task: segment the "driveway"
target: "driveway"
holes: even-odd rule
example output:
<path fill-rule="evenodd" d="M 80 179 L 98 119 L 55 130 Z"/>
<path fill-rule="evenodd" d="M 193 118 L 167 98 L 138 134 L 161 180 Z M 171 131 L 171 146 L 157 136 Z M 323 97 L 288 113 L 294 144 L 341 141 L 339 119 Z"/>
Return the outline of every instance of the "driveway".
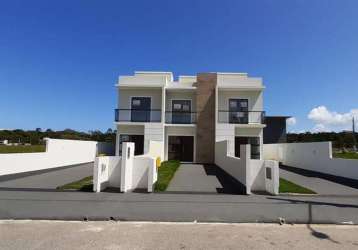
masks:
<path fill-rule="evenodd" d="M 85 177 L 92 175 L 93 169 L 93 163 L 87 163 L 85 164 L 81 164 L 68 167 L 60 168 L 52 170 L 43 171 L 39 171 L 34 173 L 24 173 L 8 176 L 0 176 L 0 189 L 25 189 L 54 189 L 59 186 L 75 181 L 79 180 Z"/>
<path fill-rule="evenodd" d="M 310 189 L 314 191 L 320 195 L 358 195 L 358 188 L 355 188 L 354 185 L 349 185 L 352 183 L 347 182 L 345 186 L 344 182 L 339 177 L 335 178 L 331 178 L 327 179 L 324 174 L 321 174 L 296 168 L 285 166 L 280 166 L 280 177 L 297 184 Z M 336 179 L 336 181 L 333 180 Z"/>
<path fill-rule="evenodd" d="M 214 165 L 200 164 L 181 164 L 170 183 L 167 189 L 167 192 L 178 193 L 216 193 L 239 194 L 245 194 L 245 188 L 237 181 L 225 172 L 220 168 Z"/>

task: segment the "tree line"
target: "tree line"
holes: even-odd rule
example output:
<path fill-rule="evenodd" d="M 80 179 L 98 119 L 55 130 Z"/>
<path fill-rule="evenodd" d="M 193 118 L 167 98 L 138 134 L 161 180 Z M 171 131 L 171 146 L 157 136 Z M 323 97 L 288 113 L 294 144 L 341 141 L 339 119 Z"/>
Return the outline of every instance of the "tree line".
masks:
<path fill-rule="evenodd" d="M 288 133 L 287 136 L 287 142 L 291 143 L 294 142 L 311 142 L 332 141 L 333 148 L 352 148 L 354 143 L 353 133 L 352 132 L 348 132 L 342 131 L 344 132 L 328 132 L 312 133 L 308 132 L 304 133 Z M 355 133 L 355 136 L 357 142 L 358 140 L 358 133 Z"/>
<path fill-rule="evenodd" d="M 62 131 L 54 131 L 50 129 L 43 131 L 39 128 L 35 130 L 23 130 L 19 129 L 11 130 L 0 130 L 0 140 L 7 140 L 11 143 L 15 143 L 26 144 L 26 143 L 34 145 L 43 144 L 44 142 L 43 138 L 65 139 L 84 140 L 88 140 L 108 142 L 115 142 L 116 132 L 115 130 L 109 129 L 104 133 L 98 130 L 91 131 L 87 132 L 81 132 L 74 130 L 70 129 L 66 129 Z"/>

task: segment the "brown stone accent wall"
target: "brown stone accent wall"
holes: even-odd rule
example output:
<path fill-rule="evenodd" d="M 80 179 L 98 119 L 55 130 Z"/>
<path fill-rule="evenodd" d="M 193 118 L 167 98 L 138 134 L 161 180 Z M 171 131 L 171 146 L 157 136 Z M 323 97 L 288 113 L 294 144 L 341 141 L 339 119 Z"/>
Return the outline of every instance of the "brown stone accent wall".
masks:
<path fill-rule="evenodd" d="M 217 73 L 200 73 L 197 75 L 197 79 L 196 88 L 197 86 L 196 95 L 197 119 L 196 144 L 196 161 L 200 163 L 214 163 L 215 155 L 214 157 L 215 151 L 215 90 L 217 83 Z"/>

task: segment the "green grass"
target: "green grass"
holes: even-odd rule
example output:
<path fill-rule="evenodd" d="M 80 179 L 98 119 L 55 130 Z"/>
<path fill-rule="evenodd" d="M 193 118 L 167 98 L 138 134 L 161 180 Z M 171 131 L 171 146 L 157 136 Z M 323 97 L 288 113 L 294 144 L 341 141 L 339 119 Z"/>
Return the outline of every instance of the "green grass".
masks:
<path fill-rule="evenodd" d="M 280 178 L 279 191 L 279 193 L 290 193 L 307 194 L 315 194 L 315 192 L 309 189 L 298 185 L 282 178 Z"/>
<path fill-rule="evenodd" d="M 179 167 L 180 166 L 180 162 L 176 160 L 169 160 L 171 161 L 162 162 L 162 163 L 158 170 L 158 179 L 155 185 L 155 191 L 158 192 L 165 191 L 167 188 L 169 184 L 175 173 Z"/>
<path fill-rule="evenodd" d="M 352 159 L 358 159 L 358 153 L 350 152 L 347 152 L 343 153 L 333 153 L 333 157 L 336 158 Z"/>
<path fill-rule="evenodd" d="M 32 145 L 26 146 L 24 145 L 14 146 L 0 145 L 0 154 L 13 153 L 26 153 L 41 152 L 45 152 L 46 148 L 46 146 L 44 145 Z"/>
<path fill-rule="evenodd" d="M 72 190 L 83 191 L 92 192 L 93 190 L 93 177 L 91 176 L 89 176 L 82 179 L 81 180 L 66 184 L 62 186 L 57 187 L 56 189 L 61 190 Z"/>

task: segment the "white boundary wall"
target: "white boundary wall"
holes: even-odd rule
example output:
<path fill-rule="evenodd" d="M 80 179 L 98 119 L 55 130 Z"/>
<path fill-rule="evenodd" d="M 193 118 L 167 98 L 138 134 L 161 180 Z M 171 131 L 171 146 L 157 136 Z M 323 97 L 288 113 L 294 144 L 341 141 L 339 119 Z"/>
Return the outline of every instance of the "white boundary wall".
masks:
<path fill-rule="evenodd" d="M 230 155 L 228 141 L 222 141 L 216 142 L 215 147 L 215 164 L 222 168 L 225 171 L 241 183 L 246 186 L 246 193 L 251 195 L 251 191 L 264 191 L 276 195 L 279 193 L 279 169 L 277 161 L 269 160 L 256 160 L 250 159 L 251 155 L 250 149 L 250 145 L 241 145 L 240 150 L 240 154 L 241 158 L 233 157 L 235 156 Z"/>
<path fill-rule="evenodd" d="M 0 154 L 0 176 L 4 175 L 20 173 L 32 171 L 42 170 L 55 168 L 91 162 L 95 161 L 97 146 L 97 142 L 93 141 L 66 140 L 60 139 L 54 139 L 46 138 L 46 152 L 36 153 L 22 153 Z"/>
<path fill-rule="evenodd" d="M 98 192 L 102 191 L 103 190 L 107 187 L 109 186 L 114 187 L 120 187 L 120 181 L 121 175 L 120 168 L 117 166 L 120 166 L 121 162 L 121 157 L 110 156 L 106 156 L 104 157 L 96 157 L 94 165 L 93 173 L 93 183 L 94 183 L 93 187 L 93 191 Z"/>
<path fill-rule="evenodd" d="M 135 189 L 145 189 L 149 192 L 153 192 L 153 186 L 157 179 L 157 174 L 156 159 L 162 155 L 163 151 L 163 142 L 151 141 L 149 143 L 150 146 L 148 154 L 136 156 L 134 156 L 135 144 L 131 142 L 124 142 L 122 146 L 122 156 L 104 157 L 97 157 L 94 166 L 93 173 L 94 182 L 93 190 L 98 193 L 107 187 L 119 187 L 122 192 L 129 192 Z"/>
<path fill-rule="evenodd" d="M 293 143 L 271 144 L 264 144 L 264 158 L 277 160 L 288 166 L 334 175 L 358 180 L 358 160 L 350 159 L 346 159 L 332 158 L 332 146 L 331 142 L 315 142 L 311 143 Z"/>

